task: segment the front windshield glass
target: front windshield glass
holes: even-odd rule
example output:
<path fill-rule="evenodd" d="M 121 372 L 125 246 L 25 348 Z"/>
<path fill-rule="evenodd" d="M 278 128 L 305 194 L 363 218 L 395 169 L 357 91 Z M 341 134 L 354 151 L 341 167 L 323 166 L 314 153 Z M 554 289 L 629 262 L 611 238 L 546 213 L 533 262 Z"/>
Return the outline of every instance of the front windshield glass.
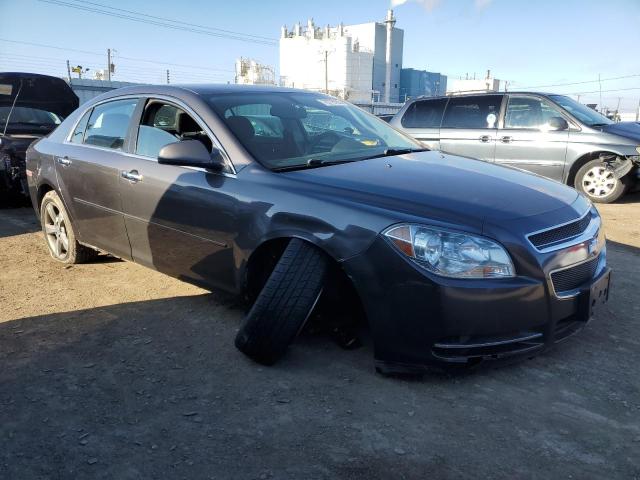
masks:
<path fill-rule="evenodd" d="M 396 151 L 419 150 L 425 148 L 412 139 L 397 131 L 384 122 L 353 105 L 331 97 L 313 93 L 265 92 L 259 93 L 225 94 L 208 97 L 208 102 L 246 149 L 261 163 L 270 169 L 282 169 L 302 167 L 312 164 L 319 166 L 342 161 L 359 160 Z"/>
<path fill-rule="evenodd" d="M 62 118 L 51 112 L 46 111 L 34 108 L 16 106 L 11 113 L 11 106 L 4 106 L 0 108 L 0 126 L 4 127 L 9 119 L 8 129 L 16 128 L 17 129 L 27 129 L 31 127 L 41 128 L 45 127 L 52 129 L 61 123 Z"/>
<path fill-rule="evenodd" d="M 614 123 L 613 121 L 604 116 L 592 109 L 568 97 L 560 95 L 550 95 L 550 98 L 574 116 L 583 123 L 589 126 L 607 125 Z"/>

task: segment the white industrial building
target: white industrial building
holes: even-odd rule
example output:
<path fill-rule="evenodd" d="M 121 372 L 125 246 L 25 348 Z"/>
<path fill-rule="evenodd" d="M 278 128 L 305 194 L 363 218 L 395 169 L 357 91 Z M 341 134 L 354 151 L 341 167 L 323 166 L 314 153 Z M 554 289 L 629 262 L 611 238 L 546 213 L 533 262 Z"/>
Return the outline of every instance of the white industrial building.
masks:
<path fill-rule="evenodd" d="M 387 102 L 398 102 L 403 49 L 403 30 L 396 28 L 393 12 L 389 9 L 385 21 L 346 26 L 341 24 L 336 27 L 317 27 L 310 19 L 304 29 L 298 22 L 291 31 L 283 26 L 280 41 L 280 83 L 284 86 L 326 92 L 354 102 L 369 102 L 373 100 Z"/>
<path fill-rule="evenodd" d="M 259 63 L 255 60 L 241 57 L 236 61 L 235 72 L 235 84 L 258 85 L 275 85 L 275 72 L 273 67 Z"/>
<path fill-rule="evenodd" d="M 488 70 L 485 78 L 480 79 L 472 78 L 457 79 L 449 77 L 447 84 L 446 95 L 470 92 L 498 92 L 500 89 L 500 80 L 492 77 L 490 69 Z"/>

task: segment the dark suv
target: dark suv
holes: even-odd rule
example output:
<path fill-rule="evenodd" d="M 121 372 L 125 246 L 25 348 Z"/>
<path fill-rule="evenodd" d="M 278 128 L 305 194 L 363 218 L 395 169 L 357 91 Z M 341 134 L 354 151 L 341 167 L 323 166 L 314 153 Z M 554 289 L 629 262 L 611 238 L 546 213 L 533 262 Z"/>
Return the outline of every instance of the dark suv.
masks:
<path fill-rule="evenodd" d="M 638 181 L 640 157 L 640 124 L 632 122 L 616 123 L 590 108 L 562 95 L 521 92 L 470 94 L 445 97 L 420 98 L 407 102 L 390 123 L 419 140 L 431 148 L 523 169 L 575 187 L 595 202 L 608 203 L 616 200 Z"/>

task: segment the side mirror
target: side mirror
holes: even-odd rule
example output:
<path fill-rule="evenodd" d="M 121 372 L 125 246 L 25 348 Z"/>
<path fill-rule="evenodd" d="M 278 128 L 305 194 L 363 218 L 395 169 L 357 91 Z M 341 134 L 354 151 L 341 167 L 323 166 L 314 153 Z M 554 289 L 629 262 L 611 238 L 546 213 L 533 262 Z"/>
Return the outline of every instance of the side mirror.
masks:
<path fill-rule="evenodd" d="M 561 117 L 551 117 L 548 122 L 549 128 L 549 130 L 557 131 L 566 130 L 569 128 L 568 122 L 563 118 Z"/>
<path fill-rule="evenodd" d="M 220 151 L 213 146 L 211 154 L 206 148 L 203 143 L 198 140 L 185 140 L 166 145 L 162 147 L 158 155 L 158 163 L 169 165 L 198 167 L 216 171 L 220 171 L 224 168 L 225 164 L 223 157 Z"/>

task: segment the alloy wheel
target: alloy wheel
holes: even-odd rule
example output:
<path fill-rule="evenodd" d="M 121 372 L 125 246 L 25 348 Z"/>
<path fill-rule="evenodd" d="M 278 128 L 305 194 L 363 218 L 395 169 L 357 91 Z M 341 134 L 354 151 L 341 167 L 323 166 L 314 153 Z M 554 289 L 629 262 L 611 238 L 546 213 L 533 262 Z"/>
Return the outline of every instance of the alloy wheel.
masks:
<path fill-rule="evenodd" d="M 67 256 L 69 248 L 69 241 L 65 219 L 59 208 L 53 203 L 48 203 L 45 208 L 44 215 L 44 229 L 49 248 L 55 258 L 62 260 Z"/>
<path fill-rule="evenodd" d="M 618 180 L 615 176 L 613 171 L 605 166 L 599 165 L 588 170 L 584 175 L 582 179 L 582 187 L 584 192 L 595 198 L 603 198 L 608 196 L 613 192 L 616 187 Z"/>

